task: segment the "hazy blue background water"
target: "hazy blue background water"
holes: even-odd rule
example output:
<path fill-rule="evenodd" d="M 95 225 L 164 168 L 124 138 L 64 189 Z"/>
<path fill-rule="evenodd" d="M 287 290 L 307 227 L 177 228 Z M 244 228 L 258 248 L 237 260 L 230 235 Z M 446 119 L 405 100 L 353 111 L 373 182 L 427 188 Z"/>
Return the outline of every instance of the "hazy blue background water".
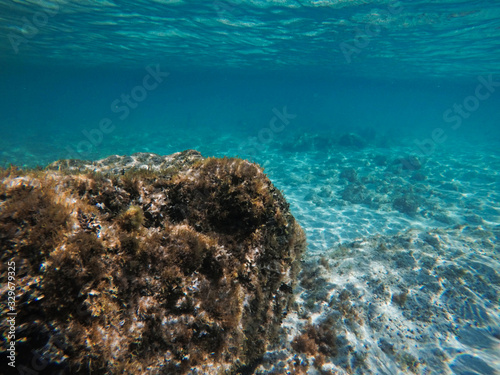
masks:
<path fill-rule="evenodd" d="M 499 139 L 500 109 L 500 87 L 494 86 L 487 99 L 469 102 L 474 108 L 458 129 L 453 129 L 456 120 L 445 121 L 442 114 L 475 93 L 479 76 L 500 83 L 500 4 L 494 1 L 258 1 L 185 1 L 167 0 L 145 1 L 4 1 L 0 1 L 0 116 L 0 161 L 4 164 L 42 164 L 63 157 L 95 158 L 115 153 L 142 151 L 168 153 L 195 147 L 208 155 L 233 154 L 248 157 L 247 137 L 260 138 L 268 146 L 293 133 L 321 131 L 358 131 L 369 128 L 390 137 L 407 136 L 421 142 L 431 136 L 433 129 L 442 128 L 447 139 L 466 136 L 470 141 Z M 140 103 L 121 119 L 124 112 L 113 113 L 112 103 L 136 88 L 148 73 L 147 65 L 169 73 Z M 276 109 L 282 111 L 285 105 L 289 114 L 297 115 L 280 133 L 266 131 Z M 100 137 L 95 130 L 104 117 L 113 121 L 113 131 Z M 233 142 L 216 142 L 225 137 Z"/>

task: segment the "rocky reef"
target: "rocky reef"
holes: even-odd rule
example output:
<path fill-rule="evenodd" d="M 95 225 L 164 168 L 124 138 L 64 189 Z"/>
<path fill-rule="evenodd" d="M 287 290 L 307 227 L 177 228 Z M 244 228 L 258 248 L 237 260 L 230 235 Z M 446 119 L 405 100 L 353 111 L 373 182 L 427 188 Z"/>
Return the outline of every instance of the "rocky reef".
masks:
<path fill-rule="evenodd" d="M 278 338 L 280 323 L 292 304 L 292 293 L 305 245 L 304 233 L 292 215 L 282 193 L 275 188 L 259 166 L 244 160 L 229 158 L 203 158 L 198 152 L 190 150 L 168 156 L 141 153 L 125 157 L 114 156 L 95 162 L 67 160 L 57 162 L 42 170 L 23 170 L 12 168 L 1 170 L 0 196 L 1 300 L 7 301 L 7 263 L 16 262 L 16 348 L 18 365 L 41 374 L 67 373 L 81 374 L 234 374 L 251 371 L 268 347 Z M 7 321 L 1 320 L 2 332 L 8 332 Z M 1 303 L 4 317 L 8 307 L 7 303 Z M 8 340 L 3 334 L 2 345 Z"/>

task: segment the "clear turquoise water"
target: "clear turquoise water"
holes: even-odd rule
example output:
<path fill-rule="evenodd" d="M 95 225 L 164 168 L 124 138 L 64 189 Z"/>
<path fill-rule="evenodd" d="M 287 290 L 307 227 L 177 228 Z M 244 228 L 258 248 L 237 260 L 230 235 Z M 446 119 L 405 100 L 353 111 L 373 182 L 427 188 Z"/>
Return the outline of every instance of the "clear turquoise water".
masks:
<path fill-rule="evenodd" d="M 500 5 L 493 1 L 423 1 L 405 2 L 383 1 L 173 1 L 1 1 L 0 6 L 1 113 L 2 117 L 1 162 L 33 165 L 68 156 L 68 150 L 74 150 L 74 157 L 99 157 L 110 153 L 146 150 L 163 153 L 198 145 L 207 154 L 236 153 L 245 157 L 245 151 L 198 144 L 192 136 L 206 133 L 211 137 L 232 136 L 242 138 L 257 136 L 273 117 L 273 108 L 286 108 L 297 117 L 281 133 L 266 134 L 277 139 L 293 131 L 340 129 L 348 131 L 366 127 L 426 139 L 434 128 L 443 128 L 449 138 L 484 134 L 488 140 L 499 139 L 499 83 L 479 93 L 488 99 L 470 99 L 460 129 L 451 129 L 456 123 L 456 112 L 442 119 L 446 111 L 475 93 L 480 78 L 500 82 Z M 101 119 L 112 119 L 112 131 L 101 138 L 97 132 Z M 149 73 L 146 66 L 152 66 L 160 74 L 144 88 L 143 80 Z M 135 94 L 127 103 L 121 96 Z"/>
<path fill-rule="evenodd" d="M 0 11 L 0 165 L 36 166 L 64 158 L 98 159 L 113 154 L 144 152 L 167 154 L 191 148 L 207 156 L 240 156 L 260 163 L 290 202 L 294 213 L 308 234 L 310 256 L 321 254 L 342 242 L 378 235 L 391 236 L 412 228 L 421 232 L 469 227 L 488 232 L 490 247 L 464 233 L 461 239 L 493 270 L 487 274 L 476 273 L 491 287 L 491 294 L 476 292 L 478 305 L 491 317 L 483 320 L 472 312 L 467 318 L 450 315 L 461 333 L 456 339 L 428 339 L 449 356 L 443 365 L 418 342 L 414 354 L 427 357 L 427 364 L 419 367 L 420 373 L 495 374 L 500 372 L 498 238 L 500 231 L 500 3 L 496 1 L 401 1 L 239 0 L 193 1 L 171 0 L 139 1 L 1 1 Z M 367 192 L 367 199 L 345 198 L 348 182 L 339 174 L 353 167 Z M 396 170 L 395 159 L 414 155 L 422 162 L 423 181 L 410 170 Z M 418 203 L 415 211 L 406 212 L 393 202 L 409 193 Z M 354 132 L 363 145 L 344 145 L 340 137 Z M 374 373 L 397 373 L 404 370 L 385 370 L 373 364 Z M 387 164 L 379 164 L 377 154 L 387 158 Z M 471 326 L 482 328 L 481 339 Z M 432 331 L 443 333 L 438 322 Z"/>

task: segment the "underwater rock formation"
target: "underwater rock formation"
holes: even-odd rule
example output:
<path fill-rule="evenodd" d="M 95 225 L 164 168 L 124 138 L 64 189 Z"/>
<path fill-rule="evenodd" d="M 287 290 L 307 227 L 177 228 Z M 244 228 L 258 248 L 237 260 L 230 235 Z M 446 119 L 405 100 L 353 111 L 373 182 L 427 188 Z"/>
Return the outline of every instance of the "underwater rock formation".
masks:
<path fill-rule="evenodd" d="M 6 285 L 7 262 L 16 261 L 16 340 L 17 362 L 30 369 L 30 364 L 37 363 L 37 373 L 106 374 L 231 374 L 252 367 L 278 335 L 281 321 L 292 304 L 292 293 L 305 245 L 304 233 L 290 212 L 287 202 L 258 166 L 244 160 L 229 158 L 204 158 L 197 152 L 192 150 L 167 156 L 136 154 L 126 157 L 115 156 L 95 162 L 71 160 L 59 161 L 42 170 L 25 171 L 12 168 L 0 171 L 0 235 L 2 286 Z M 6 300 L 7 287 L 0 290 L 2 300 Z M 8 332 L 4 319 L 0 324 L 3 332 Z"/>
<path fill-rule="evenodd" d="M 420 160 L 415 156 L 408 156 L 408 157 L 396 159 L 393 164 L 396 165 L 400 165 L 403 170 L 408 170 L 412 171 L 421 169 L 422 168 L 422 164 Z"/>

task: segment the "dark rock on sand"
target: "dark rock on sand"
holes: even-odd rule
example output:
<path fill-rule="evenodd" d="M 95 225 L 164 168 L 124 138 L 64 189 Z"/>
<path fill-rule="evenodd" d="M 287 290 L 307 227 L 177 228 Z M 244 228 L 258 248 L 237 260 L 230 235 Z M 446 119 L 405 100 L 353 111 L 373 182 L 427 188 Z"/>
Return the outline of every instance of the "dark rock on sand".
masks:
<path fill-rule="evenodd" d="M 401 165 L 403 170 L 408 170 L 412 171 L 421 169 L 422 168 L 422 164 L 420 160 L 415 156 L 408 156 L 408 157 L 396 159 L 393 164 L 400 165 Z"/>
<path fill-rule="evenodd" d="M 419 206 L 419 201 L 418 197 L 412 194 L 405 194 L 395 198 L 393 202 L 393 207 L 400 212 L 412 216 L 416 214 L 418 210 Z"/>
<path fill-rule="evenodd" d="M 362 203 L 370 203 L 371 199 L 370 194 L 368 190 L 364 185 L 354 183 L 346 186 L 346 188 L 342 191 L 341 195 L 343 200 L 353 203 L 357 204 Z"/>

